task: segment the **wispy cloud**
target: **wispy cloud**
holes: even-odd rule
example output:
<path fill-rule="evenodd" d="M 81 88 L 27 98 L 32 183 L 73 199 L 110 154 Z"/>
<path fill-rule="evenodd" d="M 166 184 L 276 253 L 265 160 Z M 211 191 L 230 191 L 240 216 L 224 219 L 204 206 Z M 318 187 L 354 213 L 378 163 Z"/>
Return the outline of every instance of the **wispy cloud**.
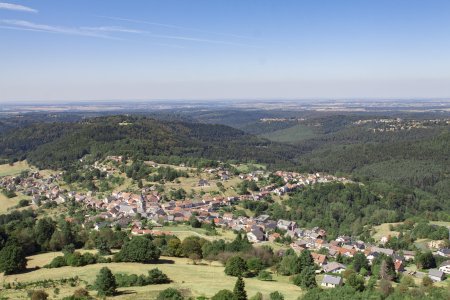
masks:
<path fill-rule="evenodd" d="M 253 47 L 258 48 L 260 47 L 252 45 L 246 44 L 233 42 L 220 40 L 206 39 L 194 37 L 186 36 L 166 35 L 155 34 L 151 33 L 146 33 L 147 36 L 156 38 L 167 39 L 168 39 L 197 42 L 215 44 L 229 45 L 236 46 Z"/>
<path fill-rule="evenodd" d="M 39 11 L 33 8 L 21 5 L 9 3 L 4 2 L 0 2 L 0 9 L 10 10 L 15 11 L 20 11 L 25 12 L 36 13 Z"/>
<path fill-rule="evenodd" d="M 99 17 L 108 19 L 112 20 L 128 22 L 138 24 L 142 24 L 154 26 L 180 30 L 187 31 L 202 33 L 210 34 L 220 36 L 231 37 L 240 39 L 257 40 L 261 40 L 261 39 L 254 37 L 242 35 L 228 33 L 224 33 L 204 30 L 201 29 L 182 26 L 164 23 L 152 22 L 141 20 L 126 18 L 106 16 L 97 16 Z"/>
<path fill-rule="evenodd" d="M 71 35 L 75 35 L 93 37 L 111 39 L 118 39 L 105 34 L 103 34 L 80 28 L 75 28 L 56 26 L 49 25 L 43 24 L 38 24 L 31 22 L 23 20 L 0 20 L 0 24 L 5 24 L 2 28 L 7 29 L 34 31 L 62 34 Z"/>
<path fill-rule="evenodd" d="M 81 29 L 94 32 L 101 32 L 120 33 L 133 33 L 138 34 L 145 33 L 145 31 L 120 27 L 114 26 L 102 26 L 98 27 L 81 27 Z"/>

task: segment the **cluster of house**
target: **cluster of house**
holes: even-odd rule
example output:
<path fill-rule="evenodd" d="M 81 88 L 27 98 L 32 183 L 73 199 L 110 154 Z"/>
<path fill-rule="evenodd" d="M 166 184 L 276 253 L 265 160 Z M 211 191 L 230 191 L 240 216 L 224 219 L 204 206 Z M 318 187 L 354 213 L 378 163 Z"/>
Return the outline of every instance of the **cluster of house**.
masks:
<path fill-rule="evenodd" d="M 209 223 L 214 222 L 216 226 L 237 231 L 245 232 L 249 241 L 253 243 L 257 243 L 266 241 L 275 242 L 282 238 L 289 237 L 293 241 L 289 246 L 298 253 L 305 249 L 311 250 L 315 263 L 327 274 L 324 278 L 322 286 L 337 286 L 343 283 L 341 277 L 332 275 L 344 271 L 347 267 L 341 263 L 333 262 L 327 263 L 330 257 L 336 258 L 338 255 L 352 257 L 359 252 L 364 253 L 370 264 L 379 255 L 384 254 L 392 257 L 395 263 L 396 272 L 405 272 L 404 263 L 414 258 L 415 253 L 411 251 L 404 251 L 396 252 L 392 249 L 382 248 L 367 244 L 361 241 L 354 241 L 351 237 L 342 236 L 330 242 L 326 241 L 326 231 L 317 227 L 309 229 L 299 228 L 295 221 L 285 220 L 273 220 L 267 215 L 261 215 L 257 217 L 235 217 L 230 213 L 220 213 L 219 208 L 232 205 L 237 202 L 247 200 L 259 201 L 272 193 L 285 193 L 303 185 L 334 181 L 348 182 L 347 178 L 340 178 L 333 176 L 318 174 L 303 174 L 292 172 L 277 171 L 275 175 L 280 176 L 286 184 L 280 187 L 273 185 L 262 188 L 259 192 L 249 195 L 232 196 L 228 197 L 204 195 L 196 200 L 162 201 L 162 195 L 152 187 L 142 189 L 141 193 L 115 192 L 101 199 L 96 198 L 91 192 L 85 193 L 64 190 L 60 188 L 57 181 L 61 179 L 61 174 L 51 175 L 45 178 L 38 173 L 30 173 L 27 178 L 9 177 L 0 178 L 0 187 L 25 194 L 31 196 L 33 204 L 39 205 L 41 200 L 61 203 L 70 198 L 87 206 L 101 212 L 94 217 L 87 217 L 85 222 L 92 221 L 95 229 L 117 226 L 124 228 L 132 227 L 132 235 L 155 234 L 168 234 L 160 230 L 152 230 L 144 228 L 136 222 L 134 217 L 138 215 L 152 222 L 154 227 L 158 227 L 167 222 L 187 222 L 194 215 L 201 223 Z M 430 270 L 428 275 L 432 280 L 439 281 L 444 279 L 446 274 L 450 274 L 450 261 L 446 261 L 437 269 Z M 257 171 L 246 175 L 241 179 L 248 180 L 256 180 L 268 174 L 262 171 Z M 437 254 L 450 258 L 450 249 L 440 249 Z M 210 170 L 221 175 L 228 175 L 227 171 L 219 170 Z M 328 255 L 314 252 L 326 248 Z M 416 277 L 425 276 L 419 272 L 413 272 Z M 104 221 L 98 222 L 99 217 Z"/>
<path fill-rule="evenodd" d="M 42 176 L 39 172 L 33 172 L 28 174 L 28 176 L 24 178 L 19 176 L 8 176 L 0 178 L 0 188 L 12 192 L 19 192 L 27 196 L 31 197 L 32 204 L 39 205 L 43 201 L 49 200 L 59 203 L 63 202 L 67 199 L 66 190 L 61 189 L 57 181 L 61 179 L 62 174 L 53 174 L 46 177 Z"/>
<path fill-rule="evenodd" d="M 391 132 L 421 128 L 429 128 L 434 125 L 450 125 L 450 119 L 441 119 L 419 120 L 404 120 L 400 118 L 396 118 L 394 119 L 377 119 L 359 120 L 353 123 L 355 125 L 363 125 L 370 124 L 374 126 L 370 129 L 374 132 L 385 132 L 389 131 Z"/>
<path fill-rule="evenodd" d="M 328 250 L 328 254 L 311 253 L 316 264 L 321 267 L 320 271 L 326 273 L 321 284 L 323 287 L 334 287 L 342 285 L 343 281 L 341 276 L 335 276 L 346 270 L 347 266 L 341 263 L 335 262 L 328 263 L 328 259 L 332 257 L 335 258 L 339 255 L 348 257 L 352 257 L 357 253 L 363 253 L 366 257 L 370 265 L 378 256 L 383 254 L 392 257 L 396 272 L 400 272 L 420 278 L 427 276 L 435 282 L 441 281 L 446 278 L 446 274 L 450 274 L 450 260 L 445 261 L 438 269 L 430 269 L 427 274 L 422 272 L 414 271 L 406 271 L 404 267 L 405 263 L 413 260 L 415 255 L 415 251 L 405 251 L 407 250 L 396 251 L 387 248 L 383 248 L 365 243 L 361 241 L 354 241 L 349 237 L 342 236 L 328 243 L 318 238 L 314 244 L 308 244 L 300 239 L 290 245 L 295 251 L 301 251 L 305 249 L 315 250 L 319 250 L 324 248 Z M 450 258 L 450 251 L 444 251 L 446 254 L 439 251 L 435 254 Z"/>

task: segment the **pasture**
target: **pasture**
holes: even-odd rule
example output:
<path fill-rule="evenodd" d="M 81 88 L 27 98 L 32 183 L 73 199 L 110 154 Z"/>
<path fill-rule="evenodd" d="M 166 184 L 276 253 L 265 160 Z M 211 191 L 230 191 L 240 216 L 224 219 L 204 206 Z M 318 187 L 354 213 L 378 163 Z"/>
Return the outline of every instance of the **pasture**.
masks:
<path fill-rule="evenodd" d="M 156 299 L 158 292 L 171 286 L 186 291 L 193 296 L 203 296 L 211 297 L 218 291 L 222 289 L 233 289 L 236 278 L 225 275 L 223 266 L 216 262 L 211 263 L 203 263 L 194 265 L 191 260 L 184 258 L 161 257 L 161 263 L 155 264 L 121 263 L 98 264 L 81 267 L 65 267 L 53 269 L 47 269 L 41 268 L 61 252 L 41 254 L 29 257 L 29 265 L 30 271 L 25 273 L 7 276 L 0 275 L 0 281 L 5 283 L 20 282 L 32 282 L 45 279 L 51 279 L 56 280 L 76 276 L 90 284 L 94 282 L 97 274 L 102 267 L 106 266 L 111 269 L 113 273 L 146 274 L 151 268 L 158 268 L 168 275 L 173 282 L 169 284 L 138 287 L 119 288 L 119 294 L 112 299 Z M 296 300 L 302 293 L 301 289 L 289 282 L 288 277 L 274 275 L 274 280 L 264 282 L 254 278 L 245 279 L 246 288 L 248 295 L 252 296 L 258 292 L 267 295 L 276 290 L 281 291 L 285 296 L 285 300 Z M 60 287 L 59 295 L 54 295 L 54 288 L 46 289 L 53 299 L 58 299 L 72 294 L 76 287 Z M 14 299 L 27 298 L 25 290 L 4 290 L 1 294 Z M 95 295 L 96 291 L 90 291 L 91 295 Z M 34 270 L 30 268 L 41 267 Z"/>

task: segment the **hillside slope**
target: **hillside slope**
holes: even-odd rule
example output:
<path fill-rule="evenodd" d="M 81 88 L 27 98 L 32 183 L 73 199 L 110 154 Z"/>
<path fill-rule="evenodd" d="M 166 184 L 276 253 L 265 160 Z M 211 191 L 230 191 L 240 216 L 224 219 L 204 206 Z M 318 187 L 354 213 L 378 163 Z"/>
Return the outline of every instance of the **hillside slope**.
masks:
<path fill-rule="evenodd" d="M 103 157 L 107 155 L 125 155 L 129 157 L 140 159 L 151 159 L 159 156 L 168 157 L 183 157 L 222 160 L 256 161 L 268 164 L 293 165 L 291 159 L 295 158 L 295 152 L 292 147 L 288 147 L 255 137 L 228 126 L 156 120 L 151 118 L 122 116 L 112 116 L 91 119 L 75 123 L 54 123 L 50 124 L 42 123 L 30 125 L 1 135 L 0 140 L 0 156 L 18 159 L 28 159 L 30 163 L 42 168 L 58 168 L 65 167 L 89 153 L 95 157 Z"/>

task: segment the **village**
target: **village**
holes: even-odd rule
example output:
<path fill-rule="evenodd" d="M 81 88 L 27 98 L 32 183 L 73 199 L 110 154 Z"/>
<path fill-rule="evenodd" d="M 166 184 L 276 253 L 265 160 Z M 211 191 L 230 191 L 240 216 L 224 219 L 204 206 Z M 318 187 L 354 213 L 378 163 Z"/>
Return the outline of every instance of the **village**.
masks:
<path fill-rule="evenodd" d="M 397 250 L 382 247 L 388 240 L 390 236 L 385 236 L 375 243 L 370 244 L 349 236 L 340 236 L 332 240 L 327 239 L 327 231 L 321 228 L 300 228 L 295 221 L 282 219 L 274 220 L 269 215 L 263 214 L 256 216 L 235 216 L 232 212 L 228 212 L 223 208 L 230 208 L 244 201 L 260 201 L 270 197 L 280 197 L 308 185 L 331 182 L 351 183 L 349 179 L 320 173 L 312 174 L 305 174 L 283 171 L 270 172 L 263 170 L 257 170 L 246 173 L 234 174 L 223 167 L 203 169 L 195 183 L 195 189 L 203 191 L 191 199 L 172 199 L 164 192 L 158 191 L 155 185 L 145 186 L 134 192 L 118 190 L 100 198 L 94 191 L 84 191 L 68 190 L 63 183 L 63 172 L 54 172 L 44 175 L 37 171 L 24 173 L 19 176 L 5 176 L 0 179 L 0 189 L 10 193 L 18 193 L 29 198 L 33 209 L 48 203 L 62 204 L 72 201 L 98 213 L 94 215 L 86 215 L 83 226 L 91 226 L 95 231 L 105 227 L 129 229 L 132 235 L 155 235 L 172 234 L 165 227 L 174 224 L 189 223 L 194 217 L 201 224 L 212 224 L 217 228 L 230 231 L 245 233 L 249 241 L 256 245 L 267 245 L 284 244 L 284 249 L 291 249 L 298 253 L 306 249 L 310 250 L 315 263 L 320 268 L 316 273 L 326 273 L 321 284 L 325 287 L 335 287 L 343 284 L 341 273 L 347 269 L 346 264 L 337 261 L 343 257 L 351 258 L 358 253 L 363 253 L 370 263 L 380 255 L 390 256 L 394 262 L 396 271 L 420 278 L 427 276 L 436 282 L 443 281 L 450 272 L 450 249 L 436 246 L 435 254 L 448 258 L 437 268 L 428 270 L 428 273 L 408 270 L 404 267 L 413 260 L 416 255 L 415 251 Z M 212 184 L 211 178 L 218 182 L 226 182 L 234 179 L 238 182 L 262 182 L 272 175 L 279 177 L 282 183 L 266 185 L 251 193 L 239 195 L 234 187 L 230 187 L 233 195 L 224 195 L 212 192 L 205 192 Z M 111 176 L 118 173 L 118 169 L 108 162 L 122 162 L 122 157 L 110 156 L 103 162 L 95 162 L 92 167 L 106 172 Z M 160 166 L 154 162 L 147 162 L 155 168 Z M 172 167 L 184 168 L 184 165 Z"/>

